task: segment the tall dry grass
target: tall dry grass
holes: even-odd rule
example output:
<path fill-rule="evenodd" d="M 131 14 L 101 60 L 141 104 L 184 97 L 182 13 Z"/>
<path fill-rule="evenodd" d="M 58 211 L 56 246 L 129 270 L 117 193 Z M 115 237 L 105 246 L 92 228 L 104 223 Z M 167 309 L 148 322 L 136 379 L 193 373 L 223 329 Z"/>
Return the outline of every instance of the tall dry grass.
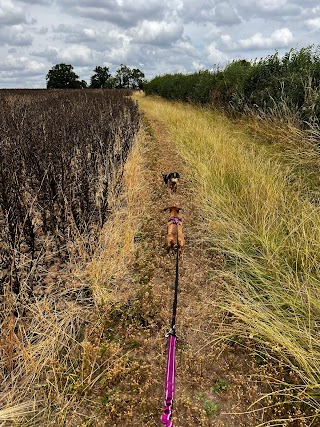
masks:
<path fill-rule="evenodd" d="M 102 396 L 88 397 L 89 392 L 102 378 L 118 374 L 115 369 L 120 369 L 126 362 L 126 355 L 119 352 L 119 345 L 113 342 L 106 348 L 102 317 L 115 300 L 121 300 L 121 294 L 129 293 L 129 285 L 125 286 L 126 273 L 134 257 L 134 237 L 140 225 L 140 219 L 143 215 L 143 206 L 140 201 L 149 186 L 140 184 L 143 165 L 143 144 L 144 136 L 141 132 L 136 138 L 124 168 L 123 178 L 116 174 L 113 178 L 114 192 L 107 195 L 110 209 L 107 222 L 101 232 L 98 245 L 93 252 L 86 245 L 79 243 L 78 256 L 64 273 L 63 283 L 67 287 L 61 288 L 58 276 L 55 285 L 47 294 L 27 302 L 21 296 L 19 302 L 11 292 L 5 296 L 2 308 L 5 320 L 2 324 L 0 347 L 0 378 L 2 384 L 0 394 L 0 426 L 47 426 L 104 425 L 103 421 L 96 421 L 101 414 L 91 412 L 92 400 Z M 25 314 L 25 318 L 17 318 L 14 314 L 17 305 Z M 95 253 L 88 264 L 88 253 Z"/>
<path fill-rule="evenodd" d="M 142 219 L 145 214 L 145 205 L 140 201 L 146 199 L 150 190 L 144 164 L 144 132 L 140 131 L 124 168 L 124 175 L 123 179 L 124 191 L 119 195 L 110 193 L 108 199 L 113 211 L 110 219 L 105 226 L 103 232 L 100 237 L 99 243 L 95 250 L 95 255 L 92 261 L 88 264 L 87 269 L 89 279 L 91 284 L 91 288 L 94 294 L 94 298 L 97 303 L 107 303 L 111 302 L 116 298 L 118 302 L 121 293 L 128 299 L 128 290 L 123 279 L 130 269 L 133 258 L 135 248 L 134 239 L 141 224 Z"/>
<path fill-rule="evenodd" d="M 221 337 L 226 338 L 238 335 L 255 340 L 260 349 L 270 358 L 281 362 L 286 367 L 281 379 L 264 379 L 273 383 L 274 394 L 282 394 L 282 402 L 289 400 L 293 404 L 305 402 L 314 413 L 308 421 L 314 426 L 320 410 L 320 243 L 320 208 L 311 202 L 304 184 L 305 175 L 297 176 L 296 167 L 299 162 L 299 155 L 303 158 L 314 155 L 314 147 L 308 151 L 308 145 L 304 147 L 305 153 L 292 150 L 290 161 L 283 161 L 278 151 L 267 145 L 257 144 L 220 114 L 189 106 L 148 97 L 140 97 L 139 104 L 149 115 L 165 124 L 173 140 L 189 166 L 189 179 L 192 183 L 203 217 L 199 224 L 202 229 L 202 238 L 209 248 L 217 248 L 225 254 L 225 291 L 220 300 L 221 309 L 241 321 L 235 333 L 232 322 L 227 321 Z M 276 419 L 271 425 L 287 425 Z"/>

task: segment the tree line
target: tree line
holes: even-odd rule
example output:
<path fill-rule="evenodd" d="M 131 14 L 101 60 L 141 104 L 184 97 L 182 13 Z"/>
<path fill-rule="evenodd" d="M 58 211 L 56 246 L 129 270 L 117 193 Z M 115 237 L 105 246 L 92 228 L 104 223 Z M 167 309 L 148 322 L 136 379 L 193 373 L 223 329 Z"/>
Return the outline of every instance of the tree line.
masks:
<path fill-rule="evenodd" d="M 46 77 L 47 85 L 48 89 L 67 89 L 93 88 L 97 89 L 106 88 L 113 89 L 111 88 L 130 89 L 142 89 L 145 84 L 145 76 L 143 72 L 137 68 L 132 69 L 125 65 L 121 64 L 119 68 L 116 71 L 114 76 L 110 73 L 108 67 L 96 66 L 94 70 L 94 74 L 91 77 L 89 87 L 86 81 L 82 80 L 79 80 L 79 76 L 73 71 L 73 66 L 68 64 L 61 63 L 53 66 L 49 71 Z"/>

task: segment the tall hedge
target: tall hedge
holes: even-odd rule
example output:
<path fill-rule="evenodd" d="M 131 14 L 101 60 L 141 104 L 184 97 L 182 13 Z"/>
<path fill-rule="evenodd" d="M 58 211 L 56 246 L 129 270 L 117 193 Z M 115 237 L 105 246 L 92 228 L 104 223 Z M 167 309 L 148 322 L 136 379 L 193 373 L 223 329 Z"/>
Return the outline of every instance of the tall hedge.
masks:
<path fill-rule="evenodd" d="M 245 60 L 236 60 L 227 65 L 224 70 L 211 71 L 205 70 L 190 74 L 168 74 L 156 77 L 147 83 L 145 89 L 146 95 L 155 94 L 166 98 L 201 104 L 209 104 L 241 113 L 249 109 L 262 111 L 267 114 L 271 114 L 276 110 L 290 111 L 298 117 L 302 123 L 320 121 L 320 56 L 319 47 L 310 46 L 302 49 L 292 49 L 281 58 L 278 52 L 263 58 L 249 62 Z"/>

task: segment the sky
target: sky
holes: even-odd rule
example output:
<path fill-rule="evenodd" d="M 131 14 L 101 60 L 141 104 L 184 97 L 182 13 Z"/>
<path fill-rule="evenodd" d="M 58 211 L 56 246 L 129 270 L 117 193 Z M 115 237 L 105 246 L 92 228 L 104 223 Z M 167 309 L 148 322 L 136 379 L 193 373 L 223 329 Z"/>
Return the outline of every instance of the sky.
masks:
<path fill-rule="evenodd" d="M 56 64 L 62 63 L 71 64 L 79 78 L 89 83 L 96 65 L 108 67 L 112 75 L 121 64 L 144 71 L 147 80 L 160 74 L 180 72 L 187 73 L 205 69 L 222 68 L 234 59 L 252 60 L 272 54 L 278 49 L 280 56 L 292 48 L 301 48 L 312 44 L 316 46 L 320 45 L 320 0 L 169 0 L 0 0 L 0 88 L 45 88 L 47 72 Z"/>

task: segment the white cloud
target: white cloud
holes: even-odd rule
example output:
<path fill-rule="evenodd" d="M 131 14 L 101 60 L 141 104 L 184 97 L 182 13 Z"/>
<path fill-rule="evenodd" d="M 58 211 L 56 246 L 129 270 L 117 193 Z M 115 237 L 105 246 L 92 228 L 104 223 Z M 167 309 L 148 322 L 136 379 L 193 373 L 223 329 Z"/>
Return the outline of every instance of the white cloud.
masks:
<path fill-rule="evenodd" d="M 214 13 L 214 20 L 217 26 L 232 26 L 241 23 L 241 20 L 236 10 L 227 3 L 221 3 L 216 6 Z"/>
<path fill-rule="evenodd" d="M 296 16 L 300 15 L 301 11 L 300 5 L 295 5 L 292 1 L 286 0 L 243 0 L 239 1 L 233 0 L 237 7 L 237 9 L 243 20 L 247 21 L 253 17 L 265 19 L 270 17 L 274 20 L 281 20 L 290 16 Z"/>
<path fill-rule="evenodd" d="M 226 46 L 229 50 L 237 49 L 237 47 L 238 47 L 236 42 L 234 42 L 229 34 L 222 34 L 220 38 L 220 39 L 225 47 Z"/>
<path fill-rule="evenodd" d="M 97 32 L 94 29 L 90 28 L 84 28 L 83 31 L 84 35 L 89 39 L 90 39 L 94 40 L 97 36 Z"/>
<path fill-rule="evenodd" d="M 48 69 L 47 65 L 41 62 L 35 61 L 26 56 L 17 56 L 9 55 L 2 61 L 0 72 L 0 87 L 4 88 L 9 87 L 23 87 L 28 88 L 32 87 L 36 88 L 45 86 L 45 79 Z"/>
<path fill-rule="evenodd" d="M 203 23 L 211 20 L 214 15 L 214 11 L 217 1 L 209 0 L 198 0 L 195 7 L 195 0 L 184 0 L 178 9 L 176 10 L 180 19 L 187 23 L 192 22 Z"/>
<path fill-rule="evenodd" d="M 162 20 L 165 16 L 166 2 L 162 3 L 157 0 L 126 0 L 125 2 L 118 0 L 57 0 L 57 2 L 63 10 L 73 15 L 81 16 L 87 18 L 97 21 L 104 21 L 113 23 L 126 28 L 134 27 L 139 22 L 144 19 L 157 19 Z"/>
<path fill-rule="evenodd" d="M 6 59 L 3 61 L 2 68 L 4 70 L 16 71 L 23 72 L 29 74 L 38 74 L 46 69 L 46 64 L 32 60 L 26 56 L 21 56 L 19 57 L 11 55 L 8 55 Z"/>
<path fill-rule="evenodd" d="M 58 53 L 56 58 L 58 61 L 74 65 L 91 65 L 93 62 L 93 55 L 91 49 L 84 45 L 71 45 L 65 47 L 62 51 L 58 51 Z"/>
<path fill-rule="evenodd" d="M 319 30 L 320 28 L 320 17 L 315 18 L 311 19 L 310 19 L 306 21 L 308 27 L 312 30 Z"/>
<path fill-rule="evenodd" d="M 14 25 L 26 22 L 26 18 L 25 13 L 21 7 L 16 7 L 11 0 L 0 0 L 0 25 Z"/>
<path fill-rule="evenodd" d="M 210 62 L 210 68 L 211 68 L 216 65 L 223 64 L 228 60 L 228 56 L 218 49 L 217 48 L 215 42 L 213 42 L 207 47 L 206 52 L 207 57 Z"/>
<path fill-rule="evenodd" d="M 191 57 L 195 58 L 199 58 L 200 57 L 200 53 L 190 42 L 186 41 L 179 41 L 179 42 L 175 44 L 176 51 L 177 50 L 179 50 L 185 54 L 187 54 Z"/>
<path fill-rule="evenodd" d="M 130 34 L 135 42 L 165 46 L 163 45 L 169 45 L 178 40 L 182 36 L 183 32 L 183 26 L 179 23 L 160 21 L 143 21 L 138 27 L 130 32 Z"/>
<path fill-rule="evenodd" d="M 52 4 L 54 0 L 19 0 L 20 2 L 33 5 L 37 4 L 40 5 L 50 5 Z"/>
<path fill-rule="evenodd" d="M 200 62 L 196 61 L 192 61 L 192 65 L 194 69 L 198 71 L 198 70 L 202 70 L 206 68 L 204 64 Z"/>
<path fill-rule="evenodd" d="M 277 30 L 276 30 L 268 37 L 263 36 L 260 32 L 256 33 L 250 37 L 245 39 L 241 39 L 237 42 L 233 41 L 230 35 L 222 35 L 220 39 L 222 43 L 227 49 L 232 50 L 242 49 L 249 50 L 254 50 L 261 49 L 263 50 L 273 48 L 282 48 L 290 46 L 294 41 L 294 37 L 291 31 L 287 28 L 282 28 Z"/>
<path fill-rule="evenodd" d="M 25 29 L 22 25 L 14 25 L 10 27 L 4 27 L 0 28 L 0 40 L 5 44 L 13 46 L 28 46 L 32 44 L 33 38 Z"/>

